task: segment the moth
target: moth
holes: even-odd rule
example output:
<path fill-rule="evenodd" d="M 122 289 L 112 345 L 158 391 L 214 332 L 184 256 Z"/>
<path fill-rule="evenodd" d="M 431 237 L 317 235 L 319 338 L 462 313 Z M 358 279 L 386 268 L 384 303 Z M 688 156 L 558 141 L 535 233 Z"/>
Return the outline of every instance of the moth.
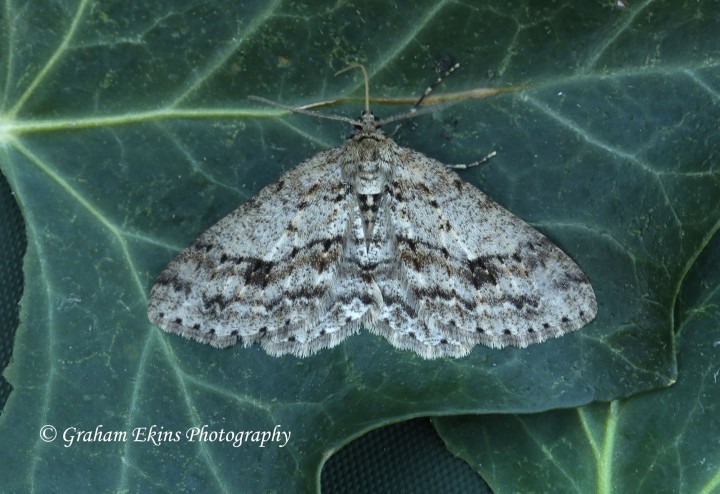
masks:
<path fill-rule="evenodd" d="M 222 349 L 240 342 L 246 347 L 258 342 L 273 357 L 288 354 L 304 357 L 335 346 L 364 327 L 399 349 L 412 350 L 425 359 L 466 356 L 478 343 L 498 348 L 510 345 L 525 347 L 578 329 L 596 317 L 597 305 L 592 286 L 580 268 L 546 237 L 487 197 L 445 165 L 414 150 L 400 146 L 380 129 L 383 125 L 408 115 L 378 120 L 369 109 L 367 74 L 364 69 L 366 84 L 365 109 L 359 119 L 317 114 L 353 125 L 352 135 L 339 146 L 319 153 L 300 164 L 202 234 L 161 272 L 150 292 L 148 319 L 160 328 Z M 279 106 L 302 113 L 317 113 Z"/>

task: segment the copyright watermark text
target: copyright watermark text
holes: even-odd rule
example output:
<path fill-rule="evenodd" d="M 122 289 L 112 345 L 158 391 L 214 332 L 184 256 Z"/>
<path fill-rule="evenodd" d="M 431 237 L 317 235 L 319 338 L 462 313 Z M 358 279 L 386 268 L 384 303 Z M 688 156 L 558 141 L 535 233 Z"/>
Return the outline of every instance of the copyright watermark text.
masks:
<path fill-rule="evenodd" d="M 107 430 L 101 424 L 90 430 L 86 430 L 72 426 L 59 431 L 52 425 L 44 425 L 39 432 L 41 440 L 45 442 L 54 442 L 59 436 L 66 448 L 82 443 L 119 442 L 128 442 L 147 443 L 153 446 L 160 446 L 167 443 L 192 442 L 226 443 L 236 448 L 244 446 L 255 446 L 260 447 L 273 446 L 284 447 L 290 440 L 291 432 L 281 430 L 281 426 L 277 425 L 271 430 L 261 430 L 229 431 L 222 428 L 218 430 L 211 428 L 207 425 L 192 427 L 185 430 L 167 430 L 162 426 L 153 425 L 134 428 L 128 431 L 122 430 Z"/>

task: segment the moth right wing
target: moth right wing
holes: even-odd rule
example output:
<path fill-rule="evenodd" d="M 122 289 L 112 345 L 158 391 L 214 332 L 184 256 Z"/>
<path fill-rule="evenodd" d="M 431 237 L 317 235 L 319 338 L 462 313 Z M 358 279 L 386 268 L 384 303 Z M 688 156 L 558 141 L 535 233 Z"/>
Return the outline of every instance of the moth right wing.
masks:
<path fill-rule="evenodd" d="M 409 149 L 398 148 L 398 152 L 406 154 L 400 158 L 390 192 L 393 221 L 391 229 L 397 263 L 392 273 L 378 280 L 386 304 L 378 330 L 395 346 L 413 350 L 427 358 L 465 355 L 478 343 L 498 348 L 510 345 L 523 347 L 580 328 L 596 316 L 597 306 L 593 290 L 586 276 L 572 260 L 539 232 L 491 200 L 475 187 L 463 181 L 443 164 Z"/>

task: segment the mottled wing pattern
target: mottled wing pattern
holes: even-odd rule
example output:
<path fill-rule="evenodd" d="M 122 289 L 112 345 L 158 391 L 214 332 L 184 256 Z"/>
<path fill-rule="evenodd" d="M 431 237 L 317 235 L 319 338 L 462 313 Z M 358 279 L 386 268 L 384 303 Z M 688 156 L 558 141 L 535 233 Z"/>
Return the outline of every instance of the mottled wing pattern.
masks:
<path fill-rule="evenodd" d="M 376 277 L 385 305 L 375 329 L 397 347 L 412 350 L 427 358 L 466 355 L 477 342 L 496 348 L 513 345 L 522 347 L 578 329 L 596 316 L 597 308 L 594 292 L 586 276 L 570 258 L 537 231 L 489 199 L 475 187 L 463 181 L 444 165 L 412 150 L 398 147 L 397 165 L 389 193 L 394 222 L 391 227 L 397 260 L 397 266 Z"/>
<path fill-rule="evenodd" d="M 358 280 L 358 273 L 342 267 L 345 248 L 362 229 L 356 206 L 349 205 L 356 198 L 342 181 L 337 148 L 317 155 L 286 173 L 278 182 L 265 188 L 253 199 L 224 218 L 204 233 L 175 259 L 158 278 L 151 292 L 148 308 L 149 320 L 161 328 L 221 348 L 235 344 L 239 338 L 245 346 L 259 341 L 267 352 L 274 355 L 289 353 L 305 356 L 323 348 L 333 346 L 349 335 L 358 331 L 364 314 L 378 312 L 380 293 L 372 293 L 372 285 Z"/>

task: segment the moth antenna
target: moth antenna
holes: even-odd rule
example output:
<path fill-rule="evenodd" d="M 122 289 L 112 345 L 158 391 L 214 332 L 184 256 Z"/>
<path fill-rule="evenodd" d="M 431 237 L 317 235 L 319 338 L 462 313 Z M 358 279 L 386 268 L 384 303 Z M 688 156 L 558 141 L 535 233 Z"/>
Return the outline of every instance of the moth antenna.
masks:
<path fill-rule="evenodd" d="M 353 63 L 348 66 L 335 73 L 335 76 L 350 70 L 354 68 L 358 68 L 362 70 L 364 78 L 365 88 L 365 112 L 370 114 L 369 99 L 369 79 L 368 74 L 365 68 L 362 64 L 357 63 Z"/>
<path fill-rule="evenodd" d="M 326 114 L 314 111 L 298 108 L 296 108 L 286 105 L 264 98 L 252 95 L 249 95 L 248 99 L 259 102 L 295 113 L 307 115 L 325 119 L 345 122 L 355 126 L 356 120 L 340 115 Z"/>
<path fill-rule="evenodd" d="M 427 96 L 429 96 L 434 89 L 439 85 L 460 66 L 460 63 L 456 63 L 446 70 L 429 86 L 426 89 L 410 110 L 411 114 L 412 113 L 416 112 L 419 106 L 420 106 Z"/>
<path fill-rule="evenodd" d="M 414 118 L 437 110 L 452 105 L 453 103 L 443 103 L 435 105 L 420 107 L 421 104 L 434 88 L 442 82 L 445 77 L 453 72 L 459 67 L 459 63 L 456 63 L 441 76 L 430 86 L 426 89 L 424 93 L 409 111 L 377 121 L 377 127 L 396 121 Z M 357 120 L 340 115 L 326 114 L 301 108 L 296 108 L 261 97 L 250 95 L 248 99 L 292 112 L 326 119 L 345 122 L 353 125 L 357 125 Z M 369 97 L 369 78 L 366 68 L 361 63 L 353 63 L 334 74 L 337 75 L 358 67 L 363 73 L 365 88 L 365 113 L 370 114 Z"/>

